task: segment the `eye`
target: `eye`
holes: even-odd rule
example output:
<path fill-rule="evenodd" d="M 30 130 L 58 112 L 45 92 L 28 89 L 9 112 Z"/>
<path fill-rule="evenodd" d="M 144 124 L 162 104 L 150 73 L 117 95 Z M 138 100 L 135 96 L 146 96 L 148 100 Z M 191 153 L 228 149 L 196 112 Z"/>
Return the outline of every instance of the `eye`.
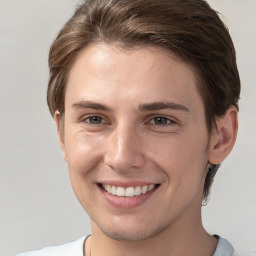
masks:
<path fill-rule="evenodd" d="M 85 122 L 95 125 L 105 123 L 103 119 L 104 118 L 102 118 L 98 116 L 90 116 L 86 118 L 85 121 Z"/>
<path fill-rule="evenodd" d="M 161 125 L 167 125 L 173 123 L 173 121 L 165 117 L 159 116 L 158 117 L 154 117 L 150 122 L 150 124 Z"/>

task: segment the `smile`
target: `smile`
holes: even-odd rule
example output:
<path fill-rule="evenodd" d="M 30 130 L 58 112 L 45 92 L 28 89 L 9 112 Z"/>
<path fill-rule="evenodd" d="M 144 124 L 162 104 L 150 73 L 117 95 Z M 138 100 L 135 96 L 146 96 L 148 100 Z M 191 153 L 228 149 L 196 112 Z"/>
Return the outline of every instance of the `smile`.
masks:
<path fill-rule="evenodd" d="M 108 193 L 114 196 L 121 197 L 133 197 L 148 193 L 149 192 L 154 189 L 157 185 L 155 184 L 153 184 L 140 186 L 131 187 L 133 186 L 127 187 L 123 187 L 111 185 L 102 184 L 102 188 Z"/>

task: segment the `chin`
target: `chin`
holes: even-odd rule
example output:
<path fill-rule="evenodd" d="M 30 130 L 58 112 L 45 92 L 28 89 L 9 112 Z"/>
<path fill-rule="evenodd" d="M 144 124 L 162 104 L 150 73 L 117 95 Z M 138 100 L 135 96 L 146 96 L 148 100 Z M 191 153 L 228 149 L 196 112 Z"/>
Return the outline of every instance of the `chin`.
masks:
<path fill-rule="evenodd" d="M 102 228 L 102 232 L 107 236 L 112 239 L 119 241 L 126 242 L 139 241 L 146 240 L 158 234 L 160 232 L 147 232 L 143 231 L 135 232 L 124 232 L 113 230 L 103 230 Z"/>
<path fill-rule="evenodd" d="M 137 221 L 138 222 L 132 223 L 126 222 L 125 225 L 121 225 L 120 223 L 116 223 L 111 225 L 98 225 L 96 224 L 105 235 L 112 239 L 125 242 L 140 241 L 146 240 L 155 236 L 162 232 L 165 228 L 161 226 L 155 227 L 151 221 L 151 225 L 140 225 L 143 224 Z"/>

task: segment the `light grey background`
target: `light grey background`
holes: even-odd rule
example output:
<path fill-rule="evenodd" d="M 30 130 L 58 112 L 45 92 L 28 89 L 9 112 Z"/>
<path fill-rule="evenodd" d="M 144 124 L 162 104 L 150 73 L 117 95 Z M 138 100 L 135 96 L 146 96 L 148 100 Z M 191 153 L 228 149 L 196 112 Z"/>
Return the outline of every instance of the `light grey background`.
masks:
<path fill-rule="evenodd" d="M 0 0 L 0 154 L 0 256 L 7 256 L 19 252 L 43 247 L 47 245 L 62 243 L 70 241 L 90 232 L 89 220 L 73 194 L 69 181 L 66 165 L 62 158 L 55 132 L 55 125 L 48 112 L 46 104 L 46 90 L 48 78 L 47 56 L 50 44 L 65 21 L 71 16 L 78 1 L 74 0 Z M 243 87 L 242 92 L 240 116 L 240 127 L 237 143 L 232 153 L 220 170 L 216 178 L 210 201 L 203 209 L 204 224 L 209 231 L 228 238 L 232 242 L 240 256 L 256 256 L 256 113 L 256 39 L 255 18 L 256 0 L 209 0 L 210 4 L 224 15 L 221 16 L 230 29 L 237 51 L 238 64 Z"/>

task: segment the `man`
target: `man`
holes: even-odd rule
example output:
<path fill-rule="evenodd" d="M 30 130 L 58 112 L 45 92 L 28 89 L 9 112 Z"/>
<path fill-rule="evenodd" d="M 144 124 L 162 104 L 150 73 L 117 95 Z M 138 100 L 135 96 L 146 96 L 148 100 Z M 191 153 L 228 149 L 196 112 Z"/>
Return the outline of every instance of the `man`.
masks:
<path fill-rule="evenodd" d="M 232 256 L 234 251 L 230 243 L 216 235 L 210 235 L 203 227 L 201 219 L 201 202 L 207 199 L 213 179 L 220 164 L 231 151 L 236 139 L 238 123 L 237 118 L 240 83 L 236 63 L 234 46 L 227 30 L 215 11 L 203 0 L 88 0 L 79 6 L 74 15 L 65 25 L 52 45 L 49 56 L 50 77 L 47 96 L 49 109 L 56 121 L 61 149 L 68 165 L 72 186 L 79 201 L 91 218 L 92 235 L 69 244 L 47 248 L 21 255 L 60 255 L 113 256 L 117 255 L 204 256 Z"/>

